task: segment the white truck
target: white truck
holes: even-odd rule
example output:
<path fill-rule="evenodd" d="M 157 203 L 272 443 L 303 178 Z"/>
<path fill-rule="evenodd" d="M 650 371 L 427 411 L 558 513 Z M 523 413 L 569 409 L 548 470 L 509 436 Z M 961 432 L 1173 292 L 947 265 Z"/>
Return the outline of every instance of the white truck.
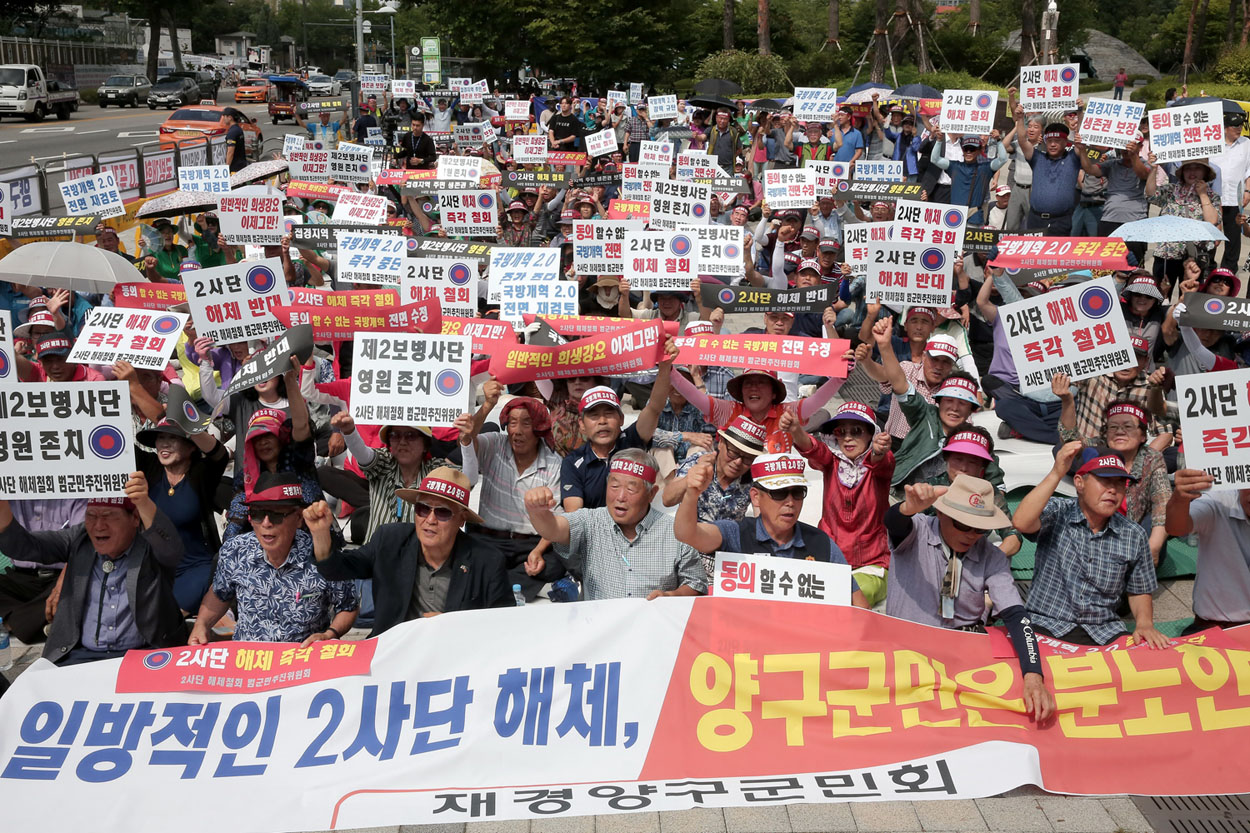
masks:
<path fill-rule="evenodd" d="M 80 101 L 77 90 L 58 81 L 48 79 L 39 65 L 27 64 L 0 64 L 0 116 L 11 115 L 21 115 L 28 121 L 35 122 L 42 121 L 47 114 L 55 113 L 60 120 L 69 119 L 71 114 L 78 109 Z"/>

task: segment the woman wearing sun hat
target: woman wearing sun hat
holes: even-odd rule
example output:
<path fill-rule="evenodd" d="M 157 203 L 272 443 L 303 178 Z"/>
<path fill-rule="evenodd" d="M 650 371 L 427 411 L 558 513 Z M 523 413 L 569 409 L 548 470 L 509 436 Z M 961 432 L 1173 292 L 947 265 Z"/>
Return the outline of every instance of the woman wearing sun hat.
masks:
<path fill-rule="evenodd" d="M 1221 223 L 1221 207 L 1220 196 L 1212 186 L 1217 174 L 1205 159 L 1184 160 L 1175 171 L 1175 181 L 1160 186 L 1154 177 L 1147 178 L 1144 193 L 1151 203 L 1159 207 L 1161 216 L 1175 216 L 1204 221 L 1220 229 Z M 1154 275 L 1162 282 L 1166 276 L 1168 287 L 1180 282 L 1187 241 L 1170 241 L 1156 244 L 1154 252 Z M 1152 166 L 1156 164 L 1155 154 L 1151 153 L 1149 159 Z M 1200 249 L 1207 244 L 1199 244 Z"/>

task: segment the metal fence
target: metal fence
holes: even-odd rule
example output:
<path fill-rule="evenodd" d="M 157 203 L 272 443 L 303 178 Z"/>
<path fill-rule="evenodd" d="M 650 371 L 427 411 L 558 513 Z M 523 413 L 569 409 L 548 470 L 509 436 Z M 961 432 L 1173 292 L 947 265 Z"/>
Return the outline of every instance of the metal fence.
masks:
<path fill-rule="evenodd" d="M 52 40 L 12 37 L 0 37 L 0 64 L 14 63 L 35 64 L 46 68 L 50 65 L 103 64 L 134 63 L 137 59 L 137 50 L 133 45 L 125 44 Z"/>

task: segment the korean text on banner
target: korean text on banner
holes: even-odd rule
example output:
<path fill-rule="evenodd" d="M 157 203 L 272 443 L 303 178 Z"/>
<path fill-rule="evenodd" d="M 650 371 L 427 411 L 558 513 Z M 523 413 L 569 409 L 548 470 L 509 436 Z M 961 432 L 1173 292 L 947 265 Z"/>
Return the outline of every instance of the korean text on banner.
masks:
<path fill-rule="evenodd" d="M 1088 146 L 1105 147 L 1121 149 L 1126 148 L 1134 142 L 1145 108 L 1145 104 L 1122 100 L 1099 98 L 1091 98 L 1086 103 L 1086 107 L 1080 128 L 1080 135 Z"/>
<path fill-rule="evenodd" d="M 1250 300 L 1233 297 L 1217 296 L 1194 292 L 1187 292 L 1183 299 L 1185 307 L 1178 320 L 1179 324 L 1190 327 L 1223 330 L 1239 333 L 1250 332 Z"/>
<path fill-rule="evenodd" d="M 816 201 L 816 177 L 814 169 L 806 167 L 798 169 L 768 170 L 764 174 L 764 200 L 772 210 L 799 209 L 810 208 Z"/>
<path fill-rule="evenodd" d="M 668 166 L 625 163 L 622 168 L 621 198 L 631 200 L 649 200 L 656 181 L 668 179 L 669 171 Z"/>
<path fill-rule="evenodd" d="M 228 166 L 222 165 L 212 165 L 210 166 L 186 166 L 178 168 L 178 186 L 180 190 L 219 193 L 229 192 L 230 188 L 230 172 Z"/>
<path fill-rule="evenodd" d="M 0 310 L 0 386 L 6 386 L 18 382 L 13 341 L 11 314 L 10 310 Z"/>
<path fill-rule="evenodd" d="M 702 151 L 686 152 L 677 154 L 676 179 L 685 181 L 706 180 L 711 180 L 726 173 L 719 168 L 716 157 Z"/>
<path fill-rule="evenodd" d="M 1185 105 L 1149 111 L 1150 145 L 1158 163 L 1173 162 L 1205 158 L 1223 152 L 1225 148 L 1222 110 L 1219 101 L 1201 104 Z"/>
<path fill-rule="evenodd" d="M 289 160 L 291 152 L 305 150 L 306 138 L 303 134 L 289 133 L 283 136 L 283 148 L 282 155 Z"/>
<path fill-rule="evenodd" d="M 992 261 L 991 265 L 1009 269 L 1054 267 L 1128 270 L 1127 257 L 1128 250 L 1124 241 L 1117 238 L 1064 238 L 1008 235 L 998 239 L 998 253 Z"/>
<path fill-rule="evenodd" d="M 116 285 L 112 293 L 114 305 L 118 307 L 147 309 L 152 310 L 167 310 L 172 306 L 186 302 L 186 294 L 183 286 L 160 283 L 135 282 Z"/>
<path fill-rule="evenodd" d="M 629 92 L 629 103 L 635 105 L 643 102 L 643 84 L 640 82 L 631 82 Z"/>
<path fill-rule="evenodd" d="M 893 223 L 888 221 L 876 223 L 859 223 L 848 225 L 844 228 L 844 250 L 843 261 L 851 265 L 851 274 L 853 278 L 867 278 L 870 253 L 869 245 L 882 246 L 891 239 Z"/>
<path fill-rule="evenodd" d="M 442 322 L 441 332 L 445 335 L 464 335 L 472 340 L 472 353 L 477 354 L 492 354 L 498 350 L 502 350 L 517 343 L 517 337 L 514 328 L 508 323 L 488 319 L 447 317 Z"/>
<path fill-rule="evenodd" d="M 173 649 L 170 663 L 151 662 L 142 651 L 127 652 L 117 673 L 117 693 L 198 692 L 235 693 L 235 690 L 267 691 L 368 673 L 377 644 L 370 640 L 347 642 L 328 640 L 306 647 L 273 643 L 228 643 L 213 645 L 194 645 Z"/>
<path fill-rule="evenodd" d="M 640 322 L 630 319 L 615 318 L 601 315 L 582 316 L 546 316 L 541 319 L 554 332 L 561 336 L 572 339 L 615 333 L 623 329 L 632 329 L 637 327 Z M 665 336 L 675 336 L 679 334 L 680 328 L 677 321 L 663 321 Z M 527 314 L 523 320 L 527 326 L 538 320 L 538 316 Z"/>
<path fill-rule="evenodd" d="M 529 122 L 530 108 L 531 104 L 529 100 L 508 100 L 504 102 L 505 106 L 505 120 L 511 122 Z"/>
<path fill-rule="evenodd" d="M 222 195 L 219 199 L 218 216 L 221 234 L 233 245 L 279 245 L 284 232 L 282 220 L 282 193 L 264 186 L 246 186 Z"/>
<path fill-rule="evenodd" d="M 672 164 L 674 149 L 671 143 L 663 141 L 642 140 L 638 165 L 658 166 L 666 169 Z"/>
<path fill-rule="evenodd" d="M 715 558 L 714 574 L 708 585 L 708 594 L 713 596 L 756 599 L 775 599 L 803 603 L 848 606 L 851 598 L 851 569 L 848 564 L 792 559 L 781 560 L 769 555 L 754 555 L 717 551 Z"/>
<path fill-rule="evenodd" d="M 371 162 L 372 158 L 372 150 L 365 146 L 348 144 L 340 142 L 338 146 L 330 152 L 329 169 L 330 177 L 338 182 L 366 183 L 370 181 L 372 174 Z"/>
<path fill-rule="evenodd" d="M 274 306 L 274 313 L 289 329 L 305 325 L 311 327 L 312 337 L 319 342 L 353 340 L 356 334 L 362 332 L 399 332 L 414 333 L 437 332 L 441 326 L 441 317 L 436 299 L 425 302 L 383 308 L 355 307 L 348 308 L 302 304 Z"/>
<path fill-rule="evenodd" d="M 260 261 L 246 261 L 229 265 L 185 272 L 182 277 L 197 335 L 211 338 L 219 345 L 273 337 L 282 333 L 285 329 L 272 313 L 271 307 L 285 300 L 287 287 L 280 258 L 276 257 Z"/>
<path fill-rule="evenodd" d="M 618 276 L 624 274 L 626 239 L 631 232 L 642 232 L 643 226 L 642 221 L 575 220 L 573 224 L 573 248 L 574 268 L 577 274 L 597 276 L 613 275 Z"/>
<path fill-rule="evenodd" d="M 699 274 L 699 252 L 697 240 L 692 231 L 634 231 L 627 236 L 623 277 L 629 281 L 633 290 L 668 291 L 689 292 L 692 280 Z"/>
<path fill-rule="evenodd" d="M 862 181 L 893 182 L 900 182 L 904 181 L 903 163 L 899 161 L 877 160 L 873 161 L 857 160 L 854 164 L 854 174 L 856 179 Z"/>
<path fill-rule="evenodd" d="M 967 208 L 948 204 L 908 200 L 898 200 L 896 207 L 892 239 L 901 242 L 923 242 L 943 248 L 953 255 L 962 247 L 966 224 Z"/>
<path fill-rule="evenodd" d="M 940 126 L 943 132 L 950 135 L 965 134 L 988 135 L 993 127 L 997 105 L 998 91 L 960 90 L 947 90 L 943 92 Z"/>
<path fill-rule="evenodd" d="M 833 121 L 837 110 L 838 102 L 837 90 L 832 88 L 795 87 L 793 99 L 794 103 L 793 114 L 795 119 L 802 121 L 814 121 L 825 123 Z"/>
<path fill-rule="evenodd" d="M 491 250 L 488 277 L 488 304 L 500 303 L 503 287 L 510 285 L 525 285 L 541 282 L 559 280 L 560 256 L 558 250 L 550 249 L 497 247 Z"/>
<path fill-rule="evenodd" d="M 1019 375 L 1019 385 L 1022 393 L 1049 388 L 1051 377 L 1056 373 L 1065 373 L 1074 381 L 1138 366 L 1112 277 L 1105 277 L 1050 292 L 1001 307 L 1000 312 L 1009 347 Z"/>
<path fill-rule="evenodd" d="M 844 379 L 849 371 L 845 356 L 851 344 L 845 339 L 812 338 L 796 336 L 778 336 L 762 334 L 707 335 L 680 336 L 675 339 L 679 352 L 675 361 L 677 365 L 748 367 L 784 372 L 796 372 Z"/>
<path fill-rule="evenodd" d="M 289 171 L 292 179 L 314 182 L 326 182 L 330 175 L 329 165 L 330 159 L 330 152 L 326 150 L 299 149 L 290 151 L 288 155 Z"/>
<path fill-rule="evenodd" d="M 381 74 L 362 74 L 360 77 L 360 91 L 362 95 L 366 97 L 371 95 L 378 96 L 382 95 L 386 91 L 388 76 Z"/>
<path fill-rule="evenodd" d="M 1076 64 L 1053 64 L 1021 68 L 1019 84 L 1020 102 L 1026 112 L 1039 112 L 1047 110 L 1063 110 L 1068 111 L 1078 109 L 1080 67 Z"/>
<path fill-rule="evenodd" d="M 398 235 L 343 231 L 337 233 L 337 262 L 338 276 L 341 280 L 357 283 L 392 285 L 399 283 L 407 259 L 405 238 Z"/>
<path fill-rule="evenodd" d="M 651 120 L 668 119 L 674 119 L 678 117 L 677 102 L 677 97 L 674 93 L 669 95 L 651 96 L 647 99 L 648 114 Z"/>
<path fill-rule="evenodd" d="M 692 233 L 695 238 L 697 250 L 697 269 L 699 274 L 726 277 L 739 277 L 745 274 L 744 249 L 745 228 L 739 226 L 712 224 L 709 225 L 691 226 L 681 231 Z"/>
<path fill-rule="evenodd" d="M 642 372 L 656 367 L 663 354 L 665 333 L 662 322 L 654 321 L 595 337 L 583 338 L 567 345 L 551 346 L 517 345 L 492 353 L 489 372 L 501 383 L 506 384 L 544 379 L 572 378 L 596 375 L 611 375 Z"/>
<path fill-rule="evenodd" d="M 430 257 L 411 257 L 406 260 L 400 283 L 402 302 L 406 304 L 434 298 L 438 302 L 443 316 L 471 318 L 477 316 L 478 267 L 475 261 Z"/>
<path fill-rule="evenodd" d="M 492 237 L 497 234 L 499 221 L 497 192 L 485 190 L 455 190 L 439 192 L 438 199 L 442 227 L 448 234 L 481 237 Z"/>
<path fill-rule="evenodd" d="M 1250 369 L 1236 369 L 1210 373 L 1177 375 L 1176 380 L 1177 398 L 1185 444 L 1185 464 L 1187 468 L 1203 470 L 1213 477 L 1213 490 L 1230 490 L 1250 487 Z"/>
<path fill-rule="evenodd" d="M 837 180 L 846 180 L 850 175 L 851 163 L 843 162 L 808 159 L 803 162 L 804 167 L 814 172 L 815 194 L 817 198 L 834 196 Z"/>
<path fill-rule="evenodd" d="M 353 191 L 342 193 L 336 205 L 330 222 L 337 223 L 375 226 L 384 223 L 386 218 L 387 199 L 381 195 L 365 194 Z"/>
<path fill-rule="evenodd" d="M 652 228 L 670 230 L 682 225 L 702 225 L 710 222 L 710 203 L 711 191 L 710 186 L 706 185 L 663 179 L 653 180 L 649 201 L 650 206 L 649 223 Z"/>
<path fill-rule="evenodd" d="M 619 149 L 614 129 L 609 128 L 585 137 L 586 149 L 589 156 L 594 157 L 603 156 L 611 153 Z"/>
<path fill-rule="evenodd" d="M 548 137 L 544 135 L 518 135 L 512 137 L 514 157 L 518 163 L 526 164 L 531 163 L 545 163 L 548 157 L 549 143 Z"/>
<path fill-rule="evenodd" d="M 451 426 L 457 417 L 467 409 L 471 392 L 470 377 L 471 344 L 466 336 L 453 336 L 381 333 L 360 333 L 355 337 L 351 399 L 352 416 L 358 422 L 368 425 L 398 424 L 437 427 Z"/>
<path fill-rule="evenodd" d="M 412 80 L 392 79 L 390 83 L 392 96 L 396 99 L 406 98 L 411 99 L 415 97 L 416 93 L 416 81 Z"/>
<path fill-rule="evenodd" d="M 126 361 L 136 368 L 163 371 L 169 363 L 180 338 L 188 315 L 170 312 L 154 313 L 96 306 L 89 311 L 84 325 L 67 360 L 72 363 L 85 364 L 111 365 L 118 361 Z"/>
<path fill-rule="evenodd" d="M 101 173 L 61 182 L 59 188 L 68 214 L 76 216 L 89 215 L 97 215 L 102 218 L 124 215 L 126 211 L 113 171 L 106 171 Z"/>
<path fill-rule="evenodd" d="M 49 499 L 121 496 L 130 473 L 135 470 L 134 442 L 129 387 L 123 381 L 0 385 L 0 499 Z"/>
<path fill-rule="evenodd" d="M 821 313 L 837 300 L 836 288 L 830 285 L 782 290 L 745 286 L 729 286 L 704 282 L 700 285 L 700 302 L 703 307 L 724 309 L 727 314 L 734 313 L 788 312 L 793 313 Z"/>
<path fill-rule="evenodd" d="M 469 123 L 467 124 L 457 124 L 453 125 L 454 142 L 457 149 L 480 148 L 485 141 L 483 123 Z"/>
<path fill-rule="evenodd" d="M 448 155 L 440 155 L 437 161 L 437 180 L 457 180 L 477 184 L 480 180 L 482 172 L 482 160 L 477 157 Z"/>
<path fill-rule="evenodd" d="M 949 248 L 927 243 L 893 241 L 870 241 L 868 245 L 868 260 L 865 298 L 870 302 L 881 303 L 897 309 L 906 306 L 928 306 L 940 308 L 950 306 L 953 298 L 953 263 L 955 255 Z"/>

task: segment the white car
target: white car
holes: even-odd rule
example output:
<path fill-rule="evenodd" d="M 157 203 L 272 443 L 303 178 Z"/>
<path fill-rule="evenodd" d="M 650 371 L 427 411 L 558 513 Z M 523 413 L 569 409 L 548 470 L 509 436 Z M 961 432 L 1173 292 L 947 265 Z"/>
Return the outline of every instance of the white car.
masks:
<path fill-rule="evenodd" d="M 309 77 L 307 84 L 311 95 L 316 96 L 337 96 L 341 94 L 341 83 L 327 75 L 315 75 Z"/>

